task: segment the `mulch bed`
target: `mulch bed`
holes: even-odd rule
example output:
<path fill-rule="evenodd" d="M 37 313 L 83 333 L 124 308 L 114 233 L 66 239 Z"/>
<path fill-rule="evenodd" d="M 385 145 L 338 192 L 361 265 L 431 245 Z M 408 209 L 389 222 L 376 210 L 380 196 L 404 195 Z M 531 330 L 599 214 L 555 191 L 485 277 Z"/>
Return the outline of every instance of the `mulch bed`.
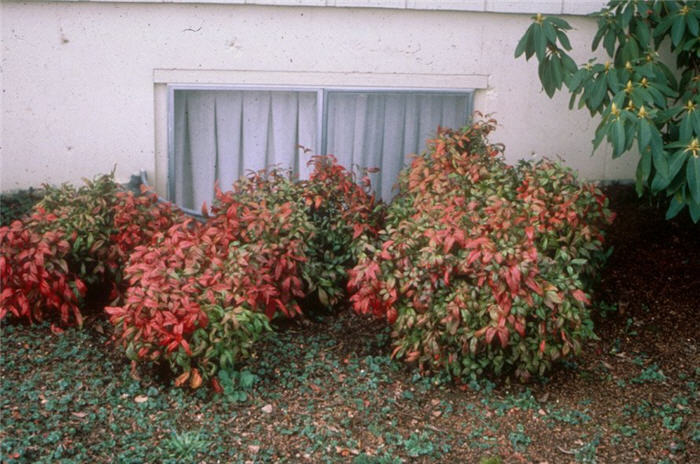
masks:
<path fill-rule="evenodd" d="M 581 357 L 561 363 L 546 377 L 525 386 L 509 379 L 460 386 L 418 376 L 414 371 L 389 361 L 390 337 L 385 327 L 350 314 L 291 324 L 262 344 L 248 368 L 258 379 L 243 401 L 230 401 L 202 390 L 194 394 L 170 387 L 170 381 L 151 369 L 132 372 L 127 362 L 109 346 L 109 324 L 98 319 L 84 332 L 70 330 L 57 337 L 45 327 L 5 326 L 2 341 L 0 437 L 2 462 L 328 462 L 391 463 L 395 462 L 558 463 L 582 462 L 619 463 L 699 462 L 700 445 L 698 325 L 695 318 L 700 307 L 700 228 L 685 217 L 665 222 L 662 211 L 637 198 L 630 186 L 609 186 L 607 190 L 618 216 L 607 237 L 614 250 L 596 291 L 598 341 L 588 343 Z"/>

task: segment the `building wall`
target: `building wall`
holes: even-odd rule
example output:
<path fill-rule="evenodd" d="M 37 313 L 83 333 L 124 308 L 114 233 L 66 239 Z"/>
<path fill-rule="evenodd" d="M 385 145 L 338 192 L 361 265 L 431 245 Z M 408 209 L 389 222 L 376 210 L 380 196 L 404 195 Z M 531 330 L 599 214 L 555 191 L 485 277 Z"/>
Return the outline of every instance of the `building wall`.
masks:
<path fill-rule="evenodd" d="M 426 2 L 398 0 L 394 8 L 372 8 L 371 2 L 315 0 L 321 7 L 309 6 L 312 0 L 279 0 L 199 2 L 126 2 L 82 1 L 7 3 L 0 4 L 2 106 L 0 188 L 9 190 L 47 183 L 73 182 L 115 169 L 120 181 L 144 168 L 164 194 L 167 176 L 167 83 L 270 84 L 476 88 L 475 110 L 493 114 L 501 126 L 491 140 L 504 143 L 508 160 L 537 155 L 560 157 L 590 180 L 632 178 L 637 160 L 630 156 L 613 162 L 607 146 L 591 157 L 591 142 L 596 124 L 585 111 L 569 111 L 567 94 L 549 100 L 541 89 L 534 60 L 513 59 L 514 48 L 531 21 L 529 13 L 491 13 L 495 10 L 528 11 L 528 2 L 457 1 Z M 569 16 L 575 30 L 570 34 L 580 62 L 587 58 L 596 23 L 589 18 Z M 576 6 L 567 0 L 544 0 L 534 5 L 564 12 Z M 373 2 L 386 7 L 388 2 Z"/>

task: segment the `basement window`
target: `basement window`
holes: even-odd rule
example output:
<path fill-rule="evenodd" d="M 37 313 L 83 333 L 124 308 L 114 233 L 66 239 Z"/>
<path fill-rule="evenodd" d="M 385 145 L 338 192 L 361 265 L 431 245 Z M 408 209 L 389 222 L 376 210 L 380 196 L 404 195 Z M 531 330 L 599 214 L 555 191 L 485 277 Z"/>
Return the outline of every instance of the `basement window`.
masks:
<path fill-rule="evenodd" d="M 183 208 L 196 210 L 205 202 L 211 206 L 215 180 L 225 189 L 245 173 L 273 166 L 289 168 L 302 179 L 310 174 L 306 164 L 312 153 L 334 154 L 345 167 L 376 167 L 381 170 L 372 176 L 373 187 L 384 200 L 391 199 L 398 174 L 413 154 L 424 150 L 426 141 L 434 135 L 438 126 L 458 128 L 465 125 L 472 110 L 472 90 L 459 91 L 427 89 L 367 89 L 283 87 L 214 87 L 170 86 L 169 103 L 169 198 Z M 301 146 L 311 150 L 306 154 Z"/>

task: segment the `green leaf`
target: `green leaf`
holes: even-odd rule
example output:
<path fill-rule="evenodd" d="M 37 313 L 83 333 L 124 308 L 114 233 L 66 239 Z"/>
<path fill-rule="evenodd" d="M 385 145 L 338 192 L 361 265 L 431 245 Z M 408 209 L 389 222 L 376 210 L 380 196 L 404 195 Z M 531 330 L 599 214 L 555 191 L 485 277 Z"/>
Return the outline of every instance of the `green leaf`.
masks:
<path fill-rule="evenodd" d="M 669 169 L 669 176 L 672 180 L 680 172 L 686 161 L 689 155 L 688 153 L 681 150 L 679 150 L 670 156 Z"/>
<path fill-rule="evenodd" d="M 550 22 L 560 29 L 566 30 L 570 30 L 571 28 L 570 24 L 566 21 L 565 20 L 555 16 L 547 16 L 545 20 Z"/>
<path fill-rule="evenodd" d="M 565 50 L 570 51 L 572 48 L 569 40 L 568 37 L 565 32 L 561 30 L 557 30 L 557 36 L 562 46 Z"/>
<path fill-rule="evenodd" d="M 688 161 L 687 166 L 687 177 L 688 186 L 692 199 L 696 202 L 700 203 L 700 157 L 691 156 Z"/>
<path fill-rule="evenodd" d="M 633 16 L 634 10 L 634 4 L 632 3 L 628 3 L 626 7 L 624 9 L 621 16 L 621 24 L 623 28 L 623 29 L 627 29 Z"/>
<path fill-rule="evenodd" d="M 616 35 L 614 29 L 609 29 L 604 38 L 603 43 L 605 49 L 609 56 L 613 58 L 615 50 Z"/>
<path fill-rule="evenodd" d="M 682 143 L 689 142 L 692 136 L 693 129 L 691 123 L 692 117 L 692 113 L 687 113 L 681 121 L 679 128 L 679 141 L 684 142 Z"/>
<path fill-rule="evenodd" d="M 528 29 L 525 49 L 526 59 L 527 61 L 533 56 L 535 52 L 534 37 L 534 30 L 538 25 L 534 22 Z"/>
<path fill-rule="evenodd" d="M 532 30 L 532 26 L 528 28 L 526 32 L 523 36 L 518 43 L 518 44 L 515 51 L 515 58 L 517 58 L 525 52 L 530 35 Z"/>
<path fill-rule="evenodd" d="M 645 150 L 642 155 L 638 164 L 636 174 L 636 190 L 639 196 L 642 195 L 644 186 L 647 184 L 651 171 L 652 159 L 650 150 Z"/>
<path fill-rule="evenodd" d="M 640 153 L 650 144 L 651 140 L 651 128 L 649 122 L 645 119 L 639 119 L 638 122 L 638 135 L 637 133 L 638 140 L 637 140 Z"/>
<path fill-rule="evenodd" d="M 617 92 L 623 87 L 620 83 L 617 76 L 617 70 L 611 67 L 606 73 L 607 84 L 609 89 L 613 92 Z"/>
<path fill-rule="evenodd" d="M 673 23 L 673 16 L 667 16 L 653 29 L 654 37 L 660 40 L 662 36 L 666 33 Z"/>
<path fill-rule="evenodd" d="M 687 25 L 689 29 L 693 36 L 696 36 L 700 35 L 700 29 L 698 21 L 698 19 L 691 13 L 686 16 Z"/>
<path fill-rule="evenodd" d="M 542 25 L 543 31 L 548 42 L 552 43 L 552 44 L 556 43 L 557 37 L 556 31 L 552 25 L 549 21 L 544 21 Z"/>
<path fill-rule="evenodd" d="M 595 79 L 591 94 L 588 99 L 588 105 L 591 110 L 599 110 L 602 103 L 607 92 L 607 84 L 606 80 L 605 75 L 601 74 Z"/>
<path fill-rule="evenodd" d="M 545 58 L 546 50 L 547 43 L 546 38 L 541 26 L 538 25 L 534 30 L 534 38 L 535 52 L 538 60 L 541 61 Z"/>
<path fill-rule="evenodd" d="M 617 118 L 612 124 L 611 130 L 611 134 L 613 149 L 613 158 L 617 158 L 624 152 L 625 148 L 626 141 L 625 136 L 625 129 L 624 124 L 621 119 Z"/>
<path fill-rule="evenodd" d="M 550 63 L 551 68 L 552 72 L 552 82 L 555 88 L 557 89 L 561 88 L 561 86 L 564 80 L 563 74 L 562 65 L 560 58 L 556 56 L 552 56 Z"/>
<path fill-rule="evenodd" d="M 544 89 L 547 95 L 551 98 L 554 94 L 556 90 L 556 84 L 552 75 L 552 60 L 548 58 L 540 62 L 538 69 L 540 79 Z"/>
<path fill-rule="evenodd" d="M 650 34 L 650 30 L 648 26 L 645 21 L 636 21 L 635 33 L 638 41 L 643 48 L 647 48 L 649 45 Z"/>
<path fill-rule="evenodd" d="M 672 33 L 671 31 L 672 42 L 674 46 L 678 46 L 682 38 L 685 31 L 685 16 L 681 15 L 677 15 L 674 19 L 672 25 Z"/>
<path fill-rule="evenodd" d="M 606 30 L 604 27 L 599 27 L 596 33 L 592 42 L 592 51 L 595 51 L 598 47 L 600 43 L 600 42 L 604 35 Z"/>
<path fill-rule="evenodd" d="M 667 220 L 669 220 L 676 216 L 685 206 L 685 202 L 679 199 L 678 195 L 674 195 L 669 205 L 665 218 Z"/>
<path fill-rule="evenodd" d="M 595 136 L 593 142 L 593 152 L 597 149 L 605 136 L 609 131 L 610 124 L 601 123 L 596 129 Z"/>
<path fill-rule="evenodd" d="M 694 223 L 698 223 L 700 220 L 700 203 L 691 200 L 689 203 L 690 216 Z"/>
<path fill-rule="evenodd" d="M 561 55 L 563 67 L 567 77 L 577 72 L 578 68 L 576 64 L 572 58 L 568 54 L 562 53 Z"/>
<path fill-rule="evenodd" d="M 667 158 L 666 153 L 662 150 L 652 150 L 652 157 L 655 169 L 658 171 L 656 173 L 668 181 L 664 187 L 673 179 L 669 177 L 669 167 Z"/>

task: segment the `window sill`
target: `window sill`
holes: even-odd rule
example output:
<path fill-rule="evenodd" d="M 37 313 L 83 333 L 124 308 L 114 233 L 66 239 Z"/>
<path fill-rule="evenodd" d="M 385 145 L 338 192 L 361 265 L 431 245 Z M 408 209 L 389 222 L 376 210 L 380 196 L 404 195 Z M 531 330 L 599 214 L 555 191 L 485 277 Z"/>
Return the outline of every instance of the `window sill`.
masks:
<path fill-rule="evenodd" d="M 352 87 L 438 88 L 466 89 L 471 90 L 488 88 L 488 76 L 480 74 L 427 74 L 377 73 L 303 72 L 273 72 L 238 70 L 199 70 L 177 69 L 155 69 L 153 74 L 154 84 L 193 84 L 224 85 L 232 83 L 255 85 L 314 86 L 327 87 L 331 86 Z"/>

